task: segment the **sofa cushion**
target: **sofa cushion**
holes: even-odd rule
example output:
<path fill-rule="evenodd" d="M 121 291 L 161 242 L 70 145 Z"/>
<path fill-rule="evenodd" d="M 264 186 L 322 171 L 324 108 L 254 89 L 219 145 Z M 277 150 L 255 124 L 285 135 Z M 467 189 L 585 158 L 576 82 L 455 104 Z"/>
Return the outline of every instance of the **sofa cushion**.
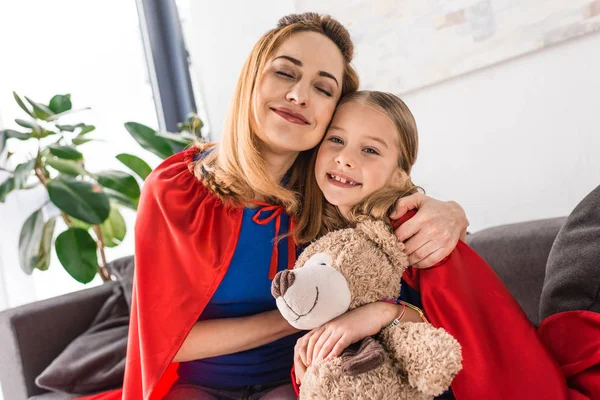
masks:
<path fill-rule="evenodd" d="M 539 306 L 548 255 L 558 232 L 565 221 L 564 217 L 558 218 L 530 221 L 488 228 L 468 236 L 467 243 L 490 264 L 494 270 L 521 306 L 530 320 L 535 326 L 539 325 Z"/>
<path fill-rule="evenodd" d="M 29 400 L 72 400 L 77 398 L 76 396 L 62 393 L 52 392 L 37 395 L 29 398 Z"/>

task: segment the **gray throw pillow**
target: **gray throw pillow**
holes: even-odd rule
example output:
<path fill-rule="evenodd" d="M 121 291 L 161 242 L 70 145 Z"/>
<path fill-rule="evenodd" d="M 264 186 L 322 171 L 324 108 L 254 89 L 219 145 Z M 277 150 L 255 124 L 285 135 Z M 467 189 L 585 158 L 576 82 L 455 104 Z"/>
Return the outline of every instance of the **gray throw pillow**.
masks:
<path fill-rule="evenodd" d="M 598 186 L 575 208 L 560 231 L 552 247 L 548 260 L 545 279 L 540 302 L 540 321 L 559 312 L 577 310 L 586 310 L 600 313 L 600 186 Z"/>
<path fill-rule="evenodd" d="M 39 387 L 54 391 L 75 394 L 88 394 L 121 387 L 123 382 L 129 320 L 129 309 L 121 286 L 116 286 L 114 292 L 105 302 L 87 331 L 71 342 L 59 356 L 38 376 L 35 382 Z"/>

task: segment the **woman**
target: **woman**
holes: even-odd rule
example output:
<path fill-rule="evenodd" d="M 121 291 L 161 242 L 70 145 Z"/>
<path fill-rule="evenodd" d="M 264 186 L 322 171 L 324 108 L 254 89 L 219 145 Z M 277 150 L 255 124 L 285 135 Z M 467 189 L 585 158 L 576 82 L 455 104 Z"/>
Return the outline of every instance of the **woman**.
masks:
<path fill-rule="evenodd" d="M 353 46 L 346 28 L 328 16 L 308 13 L 283 17 L 276 28 L 266 33 L 255 45 L 242 70 L 233 99 L 222 142 L 219 146 L 207 146 L 199 153 L 193 149 L 171 157 L 158 167 L 145 182 L 136 224 L 136 268 L 123 399 L 186 398 L 295 398 L 290 384 L 289 369 L 292 364 L 297 331 L 281 317 L 270 294 L 270 283 L 275 272 L 293 266 L 297 246 L 290 236 L 273 244 L 273 240 L 291 231 L 299 244 L 321 227 L 321 221 L 310 221 L 310 206 L 302 201 L 311 197 L 304 184 L 313 149 L 322 139 L 338 101 L 343 95 L 357 90 L 358 78 L 351 65 Z M 415 207 L 421 208 L 416 216 L 397 232 L 400 240 L 405 240 L 411 263 L 418 268 L 431 266 L 449 254 L 468 224 L 462 210 L 456 203 L 442 203 L 417 194 L 399 201 L 396 210 L 400 215 Z M 301 230 L 294 229 L 294 221 L 298 221 Z"/>

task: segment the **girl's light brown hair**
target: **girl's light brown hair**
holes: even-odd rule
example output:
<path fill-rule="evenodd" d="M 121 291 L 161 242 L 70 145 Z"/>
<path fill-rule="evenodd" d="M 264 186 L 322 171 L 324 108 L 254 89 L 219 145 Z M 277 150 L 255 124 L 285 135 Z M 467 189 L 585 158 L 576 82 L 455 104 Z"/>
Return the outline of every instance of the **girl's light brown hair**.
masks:
<path fill-rule="evenodd" d="M 261 195 L 271 203 L 284 205 L 288 213 L 294 218 L 301 214 L 302 199 L 306 196 L 305 189 L 310 160 L 315 150 L 308 150 L 300 153 L 289 172 L 289 181 L 284 185 L 277 181 L 268 171 L 265 161 L 259 152 L 260 140 L 252 130 L 252 122 L 254 111 L 252 106 L 256 83 L 268 60 L 284 41 L 295 33 L 309 31 L 323 34 L 336 44 L 344 59 L 344 74 L 342 82 L 342 97 L 357 90 L 359 82 L 357 74 L 351 65 L 354 49 L 348 31 L 337 21 L 329 16 L 315 13 L 290 14 L 280 19 L 277 26 L 263 35 L 255 45 L 243 67 L 238 80 L 225 124 L 222 141 L 218 146 L 214 144 L 197 145 L 201 151 L 212 149 L 209 154 L 193 166 L 195 174 L 208 187 L 224 201 L 230 201 L 239 205 Z"/>
<path fill-rule="evenodd" d="M 341 99 L 338 107 L 349 102 L 357 102 L 367 105 L 389 117 L 396 128 L 399 140 L 400 154 L 398 161 L 398 167 L 402 172 L 403 177 L 402 184 L 385 187 L 371 194 L 351 209 L 348 217 L 344 217 L 337 208 L 326 201 L 317 184 L 314 172 L 316 155 L 312 156 L 310 175 L 306 184 L 309 195 L 305 200 L 305 212 L 299 220 L 297 236 L 304 241 L 309 241 L 330 231 L 353 225 L 366 217 L 371 217 L 389 222 L 389 215 L 398 199 L 423 190 L 411 181 L 410 176 L 412 168 L 416 161 L 418 152 L 418 133 L 415 119 L 408 107 L 401 99 L 390 93 L 375 91 L 359 91 L 350 94 Z M 307 219 L 318 220 L 321 226 L 318 231 L 311 229 Z"/>

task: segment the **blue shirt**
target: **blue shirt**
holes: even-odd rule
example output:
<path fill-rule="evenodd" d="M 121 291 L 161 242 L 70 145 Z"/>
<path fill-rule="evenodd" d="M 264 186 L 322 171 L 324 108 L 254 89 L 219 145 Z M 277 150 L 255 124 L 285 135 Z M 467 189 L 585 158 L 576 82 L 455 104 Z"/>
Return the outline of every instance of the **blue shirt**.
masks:
<path fill-rule="evenodd" d="M 200 320 L 242 317 L 276 309 L 276 303 L 271 293 L 271 281 L 269 277 L 269 269 L 273 248 L 273 240 L 275 236 L 275 219 L 263 226 L 251 220 L 259 209 L 244 208 L 240 234 L 237 245 L 229 267 L 222 281 L 201 316 Z M 178 374 L 181 379 L 203 386 L 243 386 L 269 383 L 289 378 L 293 362 L 294 346 L 297 340 L 304 333 L 298 333 L 250 350 L 231 354 L 180 363 Z M 278 270 L 287 269 L 287 237 L 278 243 Z M 289 217 L 282 212 L 280 234 L 285 233 L 289 223 Z M 260 216 L 267 217 L 266 212 Z"/>

